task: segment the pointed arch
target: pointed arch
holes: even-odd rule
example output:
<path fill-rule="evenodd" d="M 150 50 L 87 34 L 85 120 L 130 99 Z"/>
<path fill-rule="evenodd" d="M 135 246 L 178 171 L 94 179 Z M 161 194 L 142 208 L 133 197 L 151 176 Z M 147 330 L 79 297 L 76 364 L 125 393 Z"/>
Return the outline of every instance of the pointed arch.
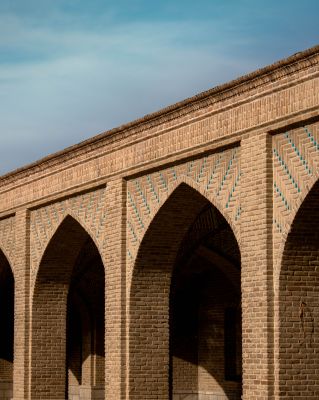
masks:
<path fill-rule="evenodd" d="M 317 193 L 319 184 L 319 168 L 318 171 L 316 169 L 316 174 L 312 177 L 309 183 L 306 187 L 306 190 L 302 191 L 298 198 L 295 200 L 295 204 L 291 211 L 290 215 L 285 228 L 282 234 L 280 245 L 278 253 L 278 264 L 279 268 L 275 272 L 275 280 L 278 284 L 281 275 L 281 271 L 286 248 L 288 243 L 289 237 L 294 230 L 296 230 L 296 225 L 300 219 L 300 214 L 304 213 L 304 210 L 307 204 L 314 195 L 314 193 Z"/>
<path fill-rule="evenodd" d="M 233 232 L 227 221 L 216 207 L 200 192 L 200 188 L 191 180 L 182 177 L 170 186 L 167 197 L 160 203 L 156 211 L 146 227 L 144 235 L 139 246 L 132 273 L 129 295 L 130 318 L 129 325 L 130 348 L 129 355 L 129 396 L 133 399 L 149 398 L 152 396 L 163 399 L 169 399 L 169 372 L 170 356 L 169 352 L 170 296 L 172 276 L 175 263 L 184 238 L 200 213 L 206 207 L 212 207 L 218 217 L 225 221 L 231 232 Z M 233 233 L 234 240 L 238 243 Z"/>
<path fill-rule="evenodd" d="M 165 204 L 167 200 L 172 194 L 180 185 L 185 184 L 192 188 L 199 193 L 211 203 L 221 214 L 225 219 L 230 226 L 235 235 L 237 242 L 240 243 L 240 231 L 239 226 L 235 222 L 225 206 L 218 197 L 212 192 L 208 191 L 199 183 L 189 177 L 185 175 L 180 175 L 176 180 L 169 183 L 168 188 L 166 195 L 162 200 L 159 205 L 159 207 L 156 212 Z"/>
<path fill-rule="evenodd" d="M 9 260 L 4 251 L 0 247 L 0 327 L 1 325 L 0 334 L 0 392 L 7 398 L 12 398 L 13 380 L 14 347 L 14 288 L 15 284 L 13 271 Z"/>
<path fill-rule="evenodd" d="M 46 251 L 52 239 L 63 224 L 65 220 L 70 219 L 70 218 L 74 220 L 85 230 L 92 240 L 102 256 L 101 248 L 100 250 L 100 245 L 90 227 L 84 222 L 83 222 L 81 218 L 69 209 L 66 210 L 66 211 L 51 228 L 50 233 L 49 231 L 45 242 L 42 245 L 42 250 L 39 256 L 39 264 L 36 269 L 35 276 L 37 276 L 38 272 L 39 265 L 40 265 Z"/>
<path fill-rule="evenodd" d="M 9 265 L 11 271 L 14 277 L 15 273 L 14 268 L 14 263 L 12 259 L 11 255 L 6 249 L 6 247 L 4 243 L 0 240 L 0 254 L 2 254 L 2 258 L 4 257 Z"/>
<path fill-rule="evenodd" d="M 319 366 L 319 344 L 316 331 L 319 319 L 319 309 L 318 305 L 319 287 L 319 208 L 318 204 L 319 192 L 319 182 L 318 180 L 304 198 L 302 203 L 296 212 L 284 245 L 280 267 L 279 284 L 279 344 L 278 348 L 279 368 L 279 392 L 290 398 L 297 395 L 304 398 L 317 399 L 319 395 L 318 385 L 319 381 L 317 373 Z M 294 381 L 294 385 L 286 385 L 290 381 Z M 306 375 L 308 384 L 304 385 Z"/>
<path fill-rule="evenodd" d="M 32 331 L 31 374 L 31 397 L 35 399 L 58 399 L 65 398 L 67 391 L 66 380 L 66 354 L 67 314 L 68 295 L 72 276 L 75 266 L 81 256 L 82 249 L 89 243 L 94 252 L 101 258 L 99 251 L 91 236 L 73 216 L 67 215 L 52 236 L 42 256 L 36 276 L 32 300 Z M 101 261 L 103 273 L 104 269 L 103 262 Z M 104 277 L 102 279 L 104 286 Z"/>
<path fill-rule="evenodd" d="M 13 275 L 14 275 L 14 272 L 12 266 L 13 265 L 10 260 L 10 256 L 9 258 L 8 254 L 4 248 L 1 242 L 0 243 L 0 262 L 1 262 L 5 263 L 10 270 Z"/>
<path fill-rule="evenodd" d="M 295 199 L 290 212 L 287 217 L 285 226 L 283 226 L 283 231 L 282 229 L 279 247 L 277 260 L 279 260 L 279 268 L 276 268 L 275 275 L 275 283 L 279 279 L 281 271 L 281 266 L 285 248 L 287 241 L 288 237 L 292 230 L 299 211 L 308 197 L 319 182 L 319 168 L 314 170 L 314 174 L 311 176 L 303 189 Z"/>
<path fill-rule="evenodd" d="M 185 185 L 197 192 L 204 198 L 212 204 L 223 216 L 227 222 L 230 226 L 235 235 L 238 244 L 240 245 L 240 225 L 236 223 L 228 209 L 226 208 L 218 198 L 208 191 L 205 190 L 202 185 L 201 185 L 189 177 L 185 175 L 181 175 L 175 179 L 177 180 L 172 181 L 168 184 L 167 191 L 163 192 L 157 204 L 154 204 L 154 208 L 152 208 L 149 218 L 145 221 L 143 221 L 144 226 L 143 230 L 142 237 L 139 237 L 137 243 L 140 248 L 142 241 L 154 219 L 161 209 L 167 202 L 168 200 L 173 194 L 181 185 Z M 130 258 L 129 262 L 131 265 L 134 264 L 137 254 L 138 249 L 133 247 L 130 252 Z"/>

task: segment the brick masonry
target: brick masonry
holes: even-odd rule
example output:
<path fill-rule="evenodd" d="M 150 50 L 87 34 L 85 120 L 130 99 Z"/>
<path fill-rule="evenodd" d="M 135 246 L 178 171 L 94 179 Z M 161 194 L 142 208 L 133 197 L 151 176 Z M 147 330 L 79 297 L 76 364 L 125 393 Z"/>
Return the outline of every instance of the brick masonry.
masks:
<path fill-rule="evenodd" d="M 71 216 L 77 220 L 87 231 L 100 249 L 101 254 L 105 245 L 105 226 L 107 217 L 105 204 L 106 186 L 92 191 L 68 198 L 62 201 L 52 203 L 46 206 L 37 208 L 31 211 L 30 218 L 30 244 L 33 250 L 31 254 L 31 275 L 33 284 L 38 271 L 40 261 L 46 248 L 57 229 L 62 222 L 67 216 Z"/>
<path fill-rule="evenodd" d="M 128 231 L 127 240 L 127 253 L 129 265 L 134 264 L 135 257 L 143 237 L 154 216 L 160 208 L 177 187 L 184 182 L 197 190 L 214 203 L 220 210 L 224 210 L 226 219 L 231 221 L 232 225 L 236 225 L 240 218 L 241 208 L 239 199 L 241 171 L 240 168 L 240 148 L 234 147 L 233 149 L 221 151 L 217 153 L 211 154 L 199 159 L 191 160 L 186 163 L 178 164 L 128 181 L 127 188 L 127 227 Z"/>
<path fill-rule="evenodd" d="M 113 400 L 197 399 L 214 400 L 242 398 L 246 400 L 273 399 L 317 399 L 319 382 L 317 375 L 319 357 L 316 334 L 319 316 L 316 303 L 318 258 L 317 184 L 319 175 L 319 51 L 316 47 L 114 130 L 100 135 L 0 178 L 0 277 L 11 270 L 14 281 L 14 361 L 10 360 L 0 345 L 0 363 L 10 366 L 0 369 L 0 400 L 12 397 L 17 400 L 66 398 L 82 400 L 105 398 Z M 240 341 L 242 380 L 228 382 L 224 375 L 224 314 L 226 308 L 238 303 L 239 294 L 242 314 Z M 217 296 L 198 297 L 198 308 L 192 309 L 193 321 L 198 320 L 196 335 L 187 325 L 191 320 L 180 321 L 172 310 L 171 283 L 176 278 L 180 286 L 178 293 L 194 294 L 196 278 L 206 282 Z M 66 375 L 67 344 L 70 334 L 70 293 L 74 293 L 73 313 L 79 313 L 79 336 L 74 339 L 73 358 L 68 360 L 70 371 Z M 186 323 L 185 340 L 193 336 L 192 351 L 172 350 L 172 326 Z M 220 240 L 215 226 L 227 227 L 240 254 L 240 274 L 235 268 L 236 261 L 226 239 Z M 217 224 L 201 224 L 203 230 L 189 236 L 206 207 L 212 207 Z M 80 267 L 87 244 L 92 241 L 95 250 L 88 267 Z M 98 301 L 91 286 L 99 286 L 103 282 L 106 297 Z M 181 249 L 186 252 L 189 262 L 181 256 Z M 101 261 L 105 273 L 97 271 Z M 105 313 L 101 320 L 101 306 Z"/>
<path fill-rule="evenodd" d="M 15 218 L 13 217 L 10 217 L 0 220 L 0 239 L 1 249 L 5 254 L 12 267 L 14 266 L 13 260 L 14 256 L 15 246 Z"/>

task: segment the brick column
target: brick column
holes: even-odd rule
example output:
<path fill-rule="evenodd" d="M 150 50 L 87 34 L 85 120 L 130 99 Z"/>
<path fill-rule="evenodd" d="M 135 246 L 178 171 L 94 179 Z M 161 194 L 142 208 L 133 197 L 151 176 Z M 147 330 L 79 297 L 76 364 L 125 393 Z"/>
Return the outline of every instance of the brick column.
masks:
<path fill-rule="evenodd" d="M 108 183 L 107 187 L 106 204 L 107 209 L 106 244 L 103 253 L 103 259 L 105 266 L 105 274 L 106 284 L 105 299 L 106 303 L 105 308 L 105 376 L 106 381 L 105 390 L 105 398 L 109 400 L 119 400 L 125 398 L 125 373 L 126 369 L 125 358 L 125 284 L 126 265 L 125 263 L 126 257 L 125 253 L 126 225 L 125 217 L 126 213 L 126 182 L 121 179 L 117 179 Z"/>
<path fill-rule="evenodd" d="M 30 274 L 29 219 L 29 214 L 28 210 L 19 210 L 16 215 L 16 233 L 15 240 L 16 244 L 15 257 L 15 307 L 14 330 L 14 363 L 13 386 L 13 394 L 14 400 L 25 400 L 30 398 L 28 393 L 29 365 L 29 329 L 30 315 L 29 298 Z"/>
<path fill-rule="evenodd" d="M 243 331 L 243 400 L 268 399 L 273 398 L 273 307 L 272 262 L 272 167 L 271 136 L 264 132 L 248 133 L 241 142 L 242 152 L 242 172 L 241 201 L 242 205 L 241 226 L 242 291 Z"/>

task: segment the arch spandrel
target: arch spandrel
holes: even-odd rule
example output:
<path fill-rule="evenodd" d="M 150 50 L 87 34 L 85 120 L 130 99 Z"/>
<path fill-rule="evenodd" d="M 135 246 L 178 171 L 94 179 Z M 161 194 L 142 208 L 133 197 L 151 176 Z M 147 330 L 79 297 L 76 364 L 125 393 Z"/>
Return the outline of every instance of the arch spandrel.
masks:
<path fill-rule="evenodd" d="M 15 240 L 15 217 L 14 216 L 1 220 L 0 221 L 0 251 L 2 251 L 9 263 L 12 271 L 14 274 L 14 262 Z"/>
<path fill-rule="evenodd" d="M 273 219 L 275 274 L 275 285 L 277 288 L 280 272 L 280 266 L 286 241 L 298 212 L 311 190 L 319 179 L 319 122 L 314 122 L 289 131 L 273 136 Z"/>
<path fill-rule="evenodd" d="M 147 237 L 152 225 L 159 216 L 160 218 L 161 210 L 167 208 L 168 203 L 172 202 L 172 198 L 177 194 L 178 197 L 179 193 L 184 193 L 187 198 L 188 195 L 193 196 L 197 196 L 199 201 L 201 201 L 205 204 L 210 204 L 215 207 L 230 226 L 233 232 L 239 247 L 240 247 L 240 232 L 239 227 L 235 225 L 233 220 L 230 218 L 229 214 L 225 213 L 225 209 L 223 210 L 222 204 L 216 202 L 212 202 L 207 192 L 201 193 L 201 187 L 195 183 L 189 177 L 182 176 L 169 186 L 167 193 L 165 197 L 163 197 L 162 201 L 154 211 L 154 215 L 148 222 L 145 226 L 144 234 L 142 238 L 139 242 L 139 245 L 134 259 L 129 259 L 130 263 L 130 267 L 128 270 L 128 279 L 131 280 L 133 276 L 134 272 L 134 265 L 137 261 L 140 249 L 143 245 L 143 243 Z M 172 217 L 176 218 L 176 214 L 178 216 L 177 211 L 173 217 L 172 213 Z"/>
<path fill-rule="evenodd" d="M 32 211 L 30 221 L 30 241 L 32 250 L 31 255 L 31 274 L 34 284 L 40 263 L 44 253 L 51 240 L 58 229 L 65 219 L 69 216 L 75 219 L 87 232 L 95 243 L 102 257 L 105 243 L 105 225 L 107 216 L 106 213 L 106 204 L 105 197 L 106 187 L 96 191 L 83 194 Z"/>
<path fill-rule="evenodd" d="M 0 264 L 7 266 L 12 274 L 14 280 L 14 275 L 13 264 L 11 263 L 9 258 L 6 252 L 2 246 L 1 242 L 0 245 Z"/>
<path fill-rule="evenodd" d="M 0 259 L 3 258 L 5 259 L 8 264 L 13 275 L 14 277 L 14 264 L 12 260 L 12 256 L 11 258 L 8 253 L 5 249 L 5 247 L 1 241 L 0 242 Z"/>
<path fill-rule="evenodd" d="M 74 263 L 78 255 L 78 250 L 80 250 L 86 239 L 90 236 L 83 226 L 72 216 L 69 213 L 54 232 L 47 245 L 40 259 L 39 268 L 36 277 L 36 282 L 43 271 L 43 266 L 49 265 L 59 262 L 64 264 L 70 268 L 70 274 Z"/>
<path fill-rule="evenodd" d="M 138 249 L 148 228 L 155 216 L 179 185 L 186 184 L 197 191 L 217 208 L 225 218 L 235 233 L 238 242 L 240 242 L 240 233 L 239 224 L 241 212 L 240 199 L 240 181 L 241 177 L 240 160 L 240 146 L 217 153 L 211 154 L 199 159 L 193 160 L 127 181 L 127 257 L 129 270 L 131 270 L 137 254 Z"/>

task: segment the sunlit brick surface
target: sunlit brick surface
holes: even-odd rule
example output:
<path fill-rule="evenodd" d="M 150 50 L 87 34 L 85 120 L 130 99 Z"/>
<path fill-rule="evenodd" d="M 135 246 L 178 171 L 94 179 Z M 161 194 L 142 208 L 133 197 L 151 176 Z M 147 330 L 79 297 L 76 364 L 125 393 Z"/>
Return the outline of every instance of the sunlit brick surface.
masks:
<path fill-rule="evenodd" d="M 240 400 L 282 399 L 313 400 L 319 397 L 319 355 L 317 335 L 319 316 L 317 302 L 319 238 L 318 200 L 319 154 L 319 47 L 294 55 L 288 59 L 96 137 L 0 178 L 0 399 L 83 400 Z"/>

